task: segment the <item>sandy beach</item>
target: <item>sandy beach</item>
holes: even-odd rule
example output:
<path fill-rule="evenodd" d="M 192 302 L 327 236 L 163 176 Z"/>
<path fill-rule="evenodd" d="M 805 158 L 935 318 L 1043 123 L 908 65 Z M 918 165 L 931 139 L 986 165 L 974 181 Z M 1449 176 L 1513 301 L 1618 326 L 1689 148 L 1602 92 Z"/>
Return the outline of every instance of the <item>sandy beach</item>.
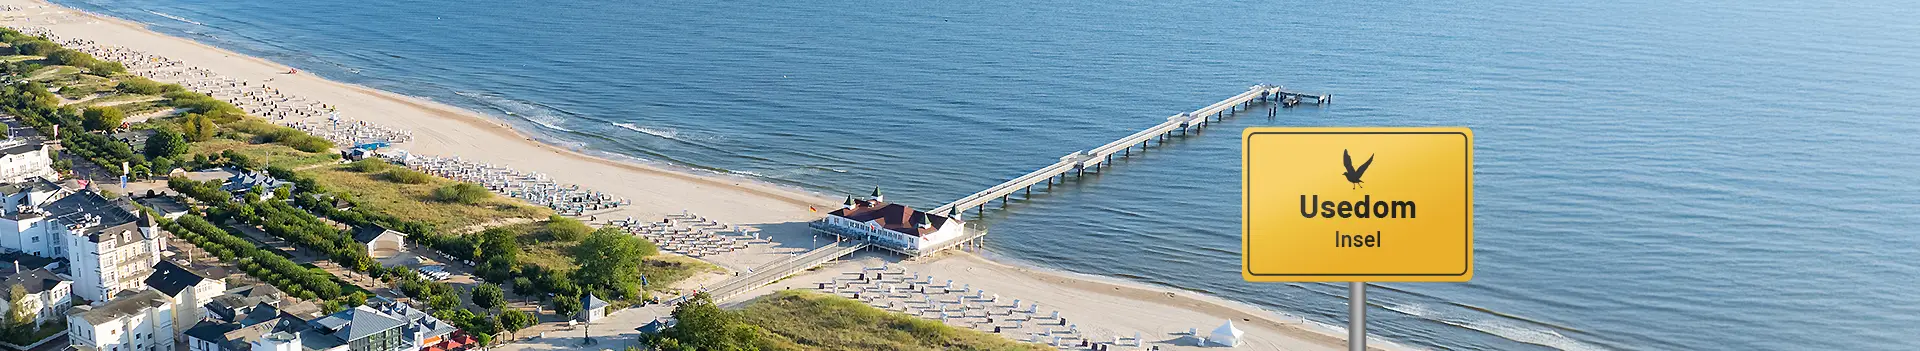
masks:
<path fill-rule="evenodd" d="M 631 205 L 595 215 L 603 220 L 613 218 L 657 219 L 668 214 L 689 211 L 723 222 L 759 227 L 776 242 L 749 250 L 707 257 L 709 261 L 737 271 L 774 261 L 813 245 L 805 224 L 820 215 L 807 207 L 834 208 L 838 200 L 823 195 L 737 178 L 678 171 L 650 165 L 611 160 L 541 143 L 483 114 L 427 100 L 327 80 L 307 73 L 287 74 L 288 66 L 148 30 L 136 23 L 86 13 L 35 0 L 0 0 L 0 4 L 21 8 L 0 13 L 0 23 L 13 27 L 43 27 L 67 38 L 81 38 L 175 59 L 233 78 L 269 84 L 283 93 L 335 105 L 343 116 L 413 132 L 411 141 L 395 146 L 417 154 L 451 156 L 545 174 L 555 181 L 577 185 L 633 200 Z M 1245 350 L 1344 350 L 1344 338 L 1333 331 L 1249 306 L 1179 290 L 1104 279 L 1092 279 L 992 261 L 969 253 L 954 253 L 941 258 L 896 265 L 912 271 L 960 281 L 1010 297 L 1046 302 L 1050 308 L 1072 316 L 1083 329 L 1107 335 L 1143 334 L 1147 344 L 1169 349 L 1196 348 L 1177 341 L 1191 327 L 1205 333 L 1230 319 L 1247 332 Z M 798 275 L 731 301 L 738 302 L 778 289 L 811 288 L 816 283 L 890 259 L 865 255 Z M 508 349 L 565 349 L 568 343 L 507 344 Z M 628 310 L 621 315 L 646 314 L 644 321 L 661 310 Z M 1375 340 L 1372 345 L 1398 348 Z"/>

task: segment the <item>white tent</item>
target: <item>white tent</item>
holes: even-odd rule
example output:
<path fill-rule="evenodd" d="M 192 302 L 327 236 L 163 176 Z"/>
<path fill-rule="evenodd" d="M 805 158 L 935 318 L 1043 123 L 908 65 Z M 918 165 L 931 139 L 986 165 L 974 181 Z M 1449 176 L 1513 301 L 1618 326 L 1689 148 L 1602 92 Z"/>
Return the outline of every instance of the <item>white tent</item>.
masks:
<path fill-rule="evenodd" d="M 1237 329 L 1229 319 L 1225 324 L 1213 330 L 1207 339 L 1207 343 L 1230 347 L 1236 347 L 1240 345 L 1244 331 Z"/>

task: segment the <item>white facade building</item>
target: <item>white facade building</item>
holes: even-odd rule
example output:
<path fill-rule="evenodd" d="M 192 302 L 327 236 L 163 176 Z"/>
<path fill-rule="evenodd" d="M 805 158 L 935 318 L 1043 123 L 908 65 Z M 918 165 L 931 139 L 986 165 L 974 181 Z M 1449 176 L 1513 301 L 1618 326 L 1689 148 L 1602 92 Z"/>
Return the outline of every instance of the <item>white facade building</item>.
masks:
<path fill-rule="evenodd" d="M 918 211 L 903 205 L 886 202 L 877 187 L 868 200 L 860 200 L 849 197 L 842 208 L 832 211 L 825 217 L 812 224 L 814 229 L 838 236 L 867 241 L 875 246 L 909 255 L 919 255 L 965 237 L 967 233 L 963 221 L 951 214 L 944 216 Z"/>
<path fill-rule="evenodd" d="M 205 273 L 186 268 L 171 261 L 162 261 L 153 267 L 152 272 L 143 280 L 146 287 L 170 297 L 180 307 L 173 310 L 175 334 L 183 333 L 208 315 L 205 307 L 216 297 L 224 294 L 227 287 L 223 280 Z"/>
<path fill-rule="evenodd" d="M 53 250 L 56 255 L 63 254 L 70 261 L 75 295 L 94 303 L 108 300 L 120 293 L 145 289 L 144 282 L 160 259 L 166 239 L 158 233 L 157 223 L 149 216 L 134 213 L 130 205 L 112 202 L 89 189 L 48 203 L 44 208 L 50 218 L 48 231 L 57 233 L 63 248 Z"/>
<path fill-rule="evenodd" d="M 67 314 L 69 324 L 68 336 L 73 346 L 102 351 L 175 351 L 175 333 L 173 311 L 175 305 L 170 298 L 156 291 L 147 290 L 117 298 L 97 306 L 74 306 Z"/>
<path fill-rule="evenodd" d="M 69 193 L 58 185 L 44 178 L 35 177 L 19 182 L 0 184 L 0 251 L 13 252 L 22 252 L 43 257 L 64 258 L 64 248 L 53 225 L 49 225 L 47 219 L 48 213 L 40 207 Z"/>
<path fill-rule="evenodd" d="M 42 268 L 14 274 L 0 281 L 0 299 L 10 299 L 13 288 L 18 285 L 25 293 L 23 297 L 24 307 L 36 311 L 35 325 L 42 325 L 57 318 L 65 318 L 65 314 L 72 304 L 71 284 L 69 280 L 46 269 Z M 11 299 L 4 303 L 0 303 L 0 317 L 11 311 Z"/>
<path fill-rule="evenodd" d="M 43 138 L 31 129 L 18 126 L 17 119 L 8 118 L 4 123 L 9 127 L 4 139 L 0 139 L 0 182 L 17 183 L 34 177 L 57 178 L 58 174 L 53 170 L 49 149 Z"/>

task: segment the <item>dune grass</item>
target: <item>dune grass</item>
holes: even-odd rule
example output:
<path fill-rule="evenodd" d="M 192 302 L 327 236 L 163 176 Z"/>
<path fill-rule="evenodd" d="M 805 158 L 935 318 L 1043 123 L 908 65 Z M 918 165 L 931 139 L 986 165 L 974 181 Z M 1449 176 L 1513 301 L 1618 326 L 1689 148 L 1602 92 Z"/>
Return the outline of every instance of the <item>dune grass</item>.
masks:
<path fill-rule="evenodd" d="M 579 268 L 579 264 L 574 259 L 573 251 L 580 241 L 557 240 L 540 233 L 540 229 L 547 221 L 541 221 L 504 226 L 498 228 L 517 233 L 523 250 L 518 259 L 521 263 L 532 264 L 547 270 L 559 270 L 570 271 Z M 678 282 L 702 273 L 722 271 L 719 267 L 707 262 L 689 257 L 665 254 L 658 254 L 644 258 L 640 270 L 648 279 L 648 290 L 662 290 Z"/>
<path fill-rule="evenodd" d="M 879 309 L 846 298 L 806 291 L 786 290 L 753 301 L 741 310 L 744 320 L 804 349 L 813 350 L 1050 350 L 1043 345 L 1017 342 L 994 334 L 952 327 L 939 322 Z"/>
<path fill-rule="evenodd" d="M 46 57 L 27 55 L 7 55 L 3 56 L 0 56 L 0 62 L 14 62 L 31 61 L 44 60 Z"/>
<path fill-rule="evenodd" d="M 334 161 L 334 155 L 327 153 L 307 153 L 284 145 L 263 143 L 257 144 L 236 140 L 221 138 L 215 138 L 207 141 L 191 143 L 188 153 L 182 159 L 190 159 L 195 155 L 217 156 L 224 151 L 231 150 L 244 155 L 251 159 L 268 161 L 268 165 L 297 169 L 311 165 L 322 164 Z"/>
<path fill-rule="evenodd" d="M 455 181 L 436 177 L 420 184 L 405 184 L 387 180 L 379 173 L 366 173 L 354 171 L 351 165 L 337 165 L 310 169 L 319 183 L 335 192 L 348 194 L 357 199 L 359 205 L 370 210 L 395 216 L 401 219 L 425 222 L 440 228 L 459 228 L 510 218 L 545 218 L 551 214 L 551 210 L 526 204 L 513 199 L 498 196 L 472 204 L 451 203 L 432 200 L 431 194 L 434 189 L 450 184 Z"/>
<path fill-rule="evenodd" d="M 47 66 L 28 74 L 26 79 L 33 81 L 52 81 L 70 77 L 81 73 L 81 69 L 76 67 L 55 65 L 56 66 Z"/>

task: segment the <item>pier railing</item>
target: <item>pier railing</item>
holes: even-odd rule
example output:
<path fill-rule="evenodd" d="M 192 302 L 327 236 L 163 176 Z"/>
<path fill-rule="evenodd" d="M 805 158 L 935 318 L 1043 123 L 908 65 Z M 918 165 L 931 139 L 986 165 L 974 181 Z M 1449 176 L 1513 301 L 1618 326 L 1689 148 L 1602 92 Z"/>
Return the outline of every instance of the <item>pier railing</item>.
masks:
<path fill-rule="evenodd" d="M 746 273 L 729 279 L 703 290 L 715 301 L 721 301 L 734 296 L 771 283 L 800 272 L 853 253 L 870 246 L 866 241 L 837 241 L 830 244 L 799 255 L 760 266 Z"/>
<path fill-rule="evenodd" d="M 1257 102 L 1271 101 L 1289 105 L 1307 100 L 1319 105 L 1331 102 L 1331 95 L 1299 92 L 1288 90 L 1283 87 L 1262 84 L 1253 86 L 1246 91 L 1202 108 L 1170 116 L 1163 122 L 1090 150 L 1078 151 L 1061 157 L 1060 161 L 933 209 L 930 213 L 947 213 L 955 208 L 963 211 L 977 208 L 984 213 L 985 205 L 996 198 L 1006 201 L 1012 193 L 1024 190 L 1030 192 L 1030 188 L 1042 182 L 1052 183 L 1057 176 L 1064 182 L 1066 174 L 1082 174 L 1091 167 L 1096 170 L 1102 165 L 1111 162 L 1114 155 L 1129 156 L 1136 145 L 1144 150 L 1156 138 L 1163 139 L 1172 133 L 1201 128 L 1242 108 L 1250 108 Z"/>

